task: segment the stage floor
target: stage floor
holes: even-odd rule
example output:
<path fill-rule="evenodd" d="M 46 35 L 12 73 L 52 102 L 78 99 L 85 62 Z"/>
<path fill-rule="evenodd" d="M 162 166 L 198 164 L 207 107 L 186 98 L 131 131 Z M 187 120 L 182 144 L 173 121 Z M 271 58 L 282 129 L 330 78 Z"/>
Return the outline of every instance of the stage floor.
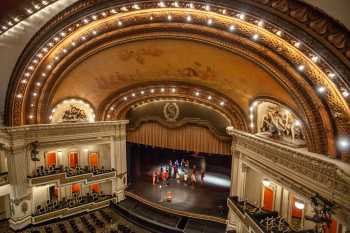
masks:
<path fill-rule="evenodd" d="M 137 195 L 150 202 L 156 203 L 164 207 L 186 212 L 223 218 L 227 218 L 227 198 L 229 195 L 230 180 L 227 176 L 215 173 L 207 172 L 202 185 L 199 181 L 196 185 L 191 185 L 175 179 L 171 179 L 168 186 L 160 185 L 152 185 L 152 177 L 144 175 L 137 178 L 135 182 L 128 187 L 127 191 Z M 166 201 L 166 193 L 170 191 L 174 195 L 171 202 Z"/>

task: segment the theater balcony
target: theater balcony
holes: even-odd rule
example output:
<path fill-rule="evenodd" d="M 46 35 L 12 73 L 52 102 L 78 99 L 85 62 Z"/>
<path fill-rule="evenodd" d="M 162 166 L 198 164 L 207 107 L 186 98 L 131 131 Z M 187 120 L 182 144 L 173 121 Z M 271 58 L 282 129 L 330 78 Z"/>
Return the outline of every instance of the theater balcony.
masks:
<path fill-rule="evenodd" d="M 9 184 L 8 177 L 8 172 L 2 172 L 0 175 L 0 186 L 6 185 Z"/>
<path fill-rule="evenodd" d="M 79 168 L 73 169 L 65 167 L 64 170 L 61 166 L 60 168 L 54 168 L 47 170 L 42 170 L 38 169 L 37 176 L 33 177 L 28 177 L 28 182 L 30 186 L 33 186 L 49 184 L 55 184 L 59 186 L 65 185 L 78 182 L 82 182 L 86 183 L 86 184 L 109 179 L 116 178 L 116 173 L 115 169 L 105 169 L 104 167 L 100 168 Z"/>
<path fill-rule="evenodd" d="M 232 229 L 238 232 L 305 232 L 311 231 L 320 226 L 320 222 L 328 226 L 341 228 L 348 223 L 349 209 L 349 165 L 321 155 L 309 152 L 303 149 L 295 148 L 267 139 L 258 135 L 249 134 L 229 127 L 227 131 L 233 138 L 232 150 L 233 162 L 232 184 L 233 188 L 227 201 L 229 209 L 228 224 Z M 333 214 L 337 216 L 337 221 L 333 216 L 325 218 L 314 209 L 320 209 L 324 210 L 333 209 Z"/>
<path fill-rule="evenodd" d="M 60 200 L 47 201 L 47 205 L 38 205 L 35 211 L 32 216 L 32 224 L 35 225 L 46 221 L 55 219 L 60 218 L 64 218 L 73 215 L 98 209 L 109 206 L 110 202 L 115 200 L 116 196 L 114 195 L 98 193 L 88 193 L 84 195 L 76 194 L 68 198 L 64 198 Z"/>
<path fill-rule="evenodd" d="M 246 201 L 239 201 L 238 197 L 229 197 L 227 203 L 230 210 L 234 212 L 234 213 L 240 220 L 242 224 L 241 227 L 247 228 L 246 230 L 252 231 L 258 233 L 262 233 L 283 232 L 297 232 L 292 229 L 289 225 L 286 220 L 279 216 L 277 212 L 264 210 L 261 208 L 256 207 Z"/>

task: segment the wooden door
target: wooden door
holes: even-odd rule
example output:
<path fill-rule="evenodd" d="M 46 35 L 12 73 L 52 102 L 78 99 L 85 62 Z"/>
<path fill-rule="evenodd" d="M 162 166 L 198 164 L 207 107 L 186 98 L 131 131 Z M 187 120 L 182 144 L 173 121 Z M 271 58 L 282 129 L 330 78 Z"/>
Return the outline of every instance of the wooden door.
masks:
<path fill-rule="evenodd" d="M 48 167 L 56 166 L 57 157 L 56 156 L 56 152 L 49 152 L 46 154 L 47 166 Z"/>
<path fill-rule="evenodd" d="M 273 207 L 274 195 L 273 189 L 268 187 L 264 187 L 264 196 L 263 209 L 269 211 L 273 211 Z"/>
<path fill-rule="evenodd" d="M 98 153 L 94 152 L 93 152 L 89 154 L 89 166 L 92 167 L 96 167 L 97 169 L 98 165 Z"/>
<path fill-rule="evenodd" d="M 76 168 L 78 165 L 78 152 L 70 152 L 69 155 L 69 164 L 70 168 Z"/>

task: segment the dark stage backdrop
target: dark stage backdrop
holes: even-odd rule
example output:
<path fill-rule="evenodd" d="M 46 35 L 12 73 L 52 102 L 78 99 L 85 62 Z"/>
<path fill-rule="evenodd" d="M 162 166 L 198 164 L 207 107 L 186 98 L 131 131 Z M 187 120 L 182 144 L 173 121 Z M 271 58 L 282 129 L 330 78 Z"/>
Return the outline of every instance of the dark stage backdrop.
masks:
<path fill-rule="evenodd" d="M 227 155 L 214 154 L 202 153 L 198 153 L 191 151 L 176 150 L 133 143 L 127 143 L 128 176 L 129 183 L 133 183 L 136 178 L 142 175 L 150 174 L 149 171 L 155 166 L 166 163 L 170 160 L 176 160 L 176 158 L 180 162 L 182 158 L 190 160 L 190 164 L 196 164 L 198 169 L 200 166 L 200 162 L 201 158 L 205 158 L 206 164 L 206 170 L 209 172 L 213 172 L 222 174 L 230 176 L 231 172 L 231 156 Z"/>

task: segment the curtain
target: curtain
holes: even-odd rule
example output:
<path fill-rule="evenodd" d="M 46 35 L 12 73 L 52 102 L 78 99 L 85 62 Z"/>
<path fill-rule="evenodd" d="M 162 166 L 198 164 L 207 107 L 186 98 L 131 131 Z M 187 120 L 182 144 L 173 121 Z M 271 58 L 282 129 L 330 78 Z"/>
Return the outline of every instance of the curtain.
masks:
<path fill-rule="evenodd" d="M 215 154 L 222 154 L 229 155 L 230 151 L 231 141 L 225 141 L 221 140 L 213 135 L 207 128 L 199 126 L 193 125 L 188 124 L 182 127 L 173 129 L 164 127 L 158 123 L 154 122 L 149 122 L 142 125 L 134 131 L 129 131 L 127 135 L 127 141 L 129 142 L 153 146 L 179 150 L 191 151 Z"/>

